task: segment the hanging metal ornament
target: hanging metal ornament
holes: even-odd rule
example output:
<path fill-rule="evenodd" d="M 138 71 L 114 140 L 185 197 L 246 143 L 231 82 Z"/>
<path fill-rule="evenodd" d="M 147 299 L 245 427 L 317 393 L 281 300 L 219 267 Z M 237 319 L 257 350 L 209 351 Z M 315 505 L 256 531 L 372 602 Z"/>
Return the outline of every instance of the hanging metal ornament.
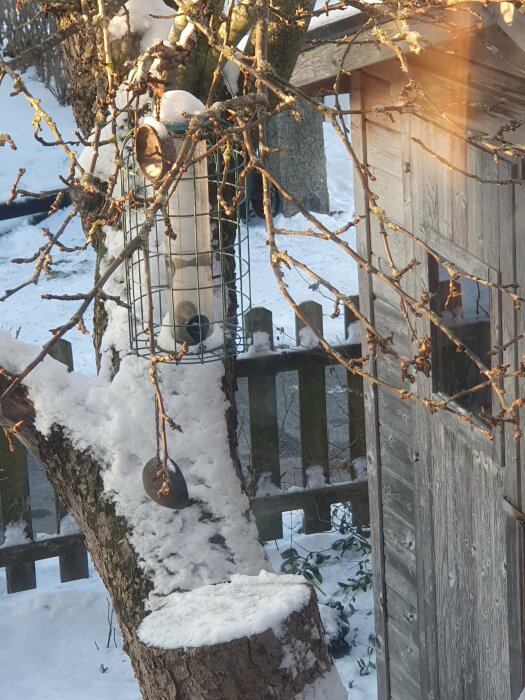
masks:
<path fill-rule="evenodd" d="M 189 499 L 187 486 L 183 475 L 177 464 L 168 457 L 167 463 L 167 467 L 165 468 L 162 460 L 157 456 L 148 461 L 144 468 L 142 476 L 144 489 L 150 498 L 158 504 L 165 507 L 176 510 L 184 508 L 192 504 L 191 498 Z"/>

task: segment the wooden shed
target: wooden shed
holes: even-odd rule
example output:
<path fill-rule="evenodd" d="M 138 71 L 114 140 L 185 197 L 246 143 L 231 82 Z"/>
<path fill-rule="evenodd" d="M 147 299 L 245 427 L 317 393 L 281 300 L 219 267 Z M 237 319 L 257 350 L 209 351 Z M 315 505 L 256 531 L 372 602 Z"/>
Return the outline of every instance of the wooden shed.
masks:
<path fill-rule="evenodd" d="M 370 502 L 373 544 L 379 700 L 517 700 L 525 684 L 523 669 L 524 581 L 523 530 L 518 518 L 525 505 L 525 439 L 515 440 L 513 428 L 497 428 L 491 442 L 475 428 L 442 411 L 430 415 L 426 407 L 368 385 L 366 400 Z M 482 13 L 483 21 L 463 10 L 408 21 L 424 49 L 416 56 L 403 41 L 398 44 L 409 66 L 406 74 L 390 48 L 372 43 L 370 34 L 362 33 L 349 51 L 346 45 L 321 43 L 302 52 L 292 81 L 314 96 L 331 87 L 344 59 L 345 78 L 340 85 L 350 92 L 351 107 L 363 111 L 351 118 L 352 143 L 364 167 L 367 184 L 378 195 L 377 208 L 466 273 L 503 285 L 517 282 L 525 290 L 525 148 L 498 150 L 498 137 L 518 145 L 525 143 L 525 17 L 513 3 L 498 3 Z M 449 278 L 421 244 L 388 228 L 388 246 L 399 270 L 415 258 L 420 264 L 404 276 L 403 288 L 416 300 L 424 291 L 435 295 L 432 304 L 466 344 L 486 357 L 489 347 L 497 347 L 525 330 L 523 309 L 517 310 L 506 294 L 462 278 L 462 308 L 443 307 L 443 283 Z M 451 396 L 476 381 L 470 366 L 424 318 L 414 320 L 419 338 L 425 333 L 433 339 L 432 372 L 428 378 L 419 372 L 415 386 L 402 384 L 398 365 L 382 354 L 372 368 L 378 378 L 429 396 Z M 395 330 L 395 347 L 406 356 L 414 353 L 398 296 L 375 276 L 362 271 L 360 279 L 361 306 L 384 336 Z M 377 218 L 355 172 L 356 212 L 365 216 L 358 229 L 358 251 L 374 268 L 393 275 Z M 399 101 L 399 90 L 412 78 L 422 89 L 413 113 L 383 110 Z M 354 16 L 310 34 L 326 40 L 356 33 L 364 19 Z M 490 390 L 456 401 L 467 412 L 478 409 L 492 410 Z M 492 358 L 493 366 L 500 361 L 516 368 L 525 350 L 522 340 Z M 382 25 L 386 37 L 400 34 L 399 22 Z M 518 380 L 506 380 L 507 398 L 518 393 Z"/>

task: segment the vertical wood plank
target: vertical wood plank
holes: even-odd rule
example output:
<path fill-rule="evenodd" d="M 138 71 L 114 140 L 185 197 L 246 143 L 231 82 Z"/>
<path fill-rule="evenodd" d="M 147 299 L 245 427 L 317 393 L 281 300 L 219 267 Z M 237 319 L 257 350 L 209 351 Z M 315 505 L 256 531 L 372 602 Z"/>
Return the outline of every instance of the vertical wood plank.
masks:
<path fill-rule="evenodd" d="M 326 399 L 325 369 L 321 367 L 298 371 L 299 405 L 301 444 L 301 454 L 303 478 L 303 485 L 308 486 L 308 477 L 307 470 L 314 466 L 322 466 L 325 482 L 329 481 L 328 437 Z M 330 507 L 326 504 L 322 507 L 305 509 L 303 526 L 306 533 L 328 531 L 331 527 Z M 320 304 L 312 301 L 300 303 L 298 308 L 321 336 L 323 331 L 322 308 Z M 302 329 L 309 330 L 301 320 L 296 317 L 296 337 L 297 345 L 303 344 Z"/>
<path fill-rule="evenodd" d="M 468 178 L 467 185 L 468 208 L 467 212 L 468 220 L 467 248 L 470 253 L 482 258 L 483 244 L 482 205 L 482 189 L 483 185 L 473 178 Z M 468 172 L 481 177 L 481 158 L 483 154 L 481 150 L 470 144 L 467 148 L 467 166 Z"/>
<path fill-rule="evenodd" d="M 77 580 L 84 578 L 89 578 L 88 558 L 87 551 L 83 544 L 67 554 L 59 557 L 59 563 L 60 579 L 62 583 Z M 74 368 L 73 359 L 73 353 L 71 343 L 61 338 L 50 351 L 50 356 L 68 367 L 68 371 L 72 372 Z M 62 534 L 60 530 L 62 520 L 68 511 L 55 495 L 56 530 L 58 534 Z"/>
<path fill-rule="evenodd" d="M 248 378 L 249 419 L 251 450 L 251 464 L 253 481 L 256 490 L 260 479 L 263 474 L 269 474 L 271 481 L 275 486 L 280 487 L 280 471 L 279 438 L 277 404 L 275 375 L 262 372 Z M 264 333 L 268 334 L 270 349 L 274 348 L 272 315 L 270 311 L 261 307 L 257 307 L 249 311 L 245 316 L 245 324 L 249 333 Z M 256 519 L 261 539 L 265 540 L 278 539 L 282 537 L 282 521 L 281 514 L 271 514 L 269 515 L 260 515 Z"/>
<path fill-rule="evenodd" d="M 499 230 L 498 212 L 499 186 L 496 184 L 482 184 L 482 197 L 481 201 L 482 219 L 483 241 L 484 246 L 483 253 L 483 259 L 489 265 L 494 266 L 499 258 L 499 242 L 498 238 Z M 480 166 L 480 176 L 487 180 L 498 180 L 498 165 L 486 154 L 482 152 Z"/>
<path fill-rule="evenodd" d="M 24 526 L 26 537 L 33 538 L 29 493 L 29 486 L 27 466 L 27 453 L 24 447 L 15 439 L 14 441 L 15 451 L 11 452 L 4 432 L 0 428 L 0 536 L 3 542 L 6 527 L 12 523 L 19 523 Z M 18 565 L 6 567 L 6 581 L 8 594 L 36 588 L 35 563 L 26 563 Z"/>
<path fill-rule="evenodd" d="M 453 170 L 438 160 L 435 164 L 437 170 L 435 183 L 437 191 L 438 219 L 440 234 L 449 240 L 453 240 L 452 203 L 452 176 Z M 450 161 L 451 157 L 451 136 L 443 130 L 430 126 L 430 134 L 433 140 L 434 148 L 435 152 L 444 158 Z M 430 158 L 435 157 L 427 154 Z"/>
<path fill-rule="evenodd" d="M 347 371 L 347 398 L 350 446 L 350 456 L 351 460 L 361 457 L 366 457 L 366 436 L 365 415 L 363 392 L 363 380 L 361 376 Z M 364 496 L 357 497 L 351 500 L 352 524 L 359 527 L 370 525 L 370 513 L 368 495 Z M 357 320 L 354 313 L 346 306 L 344 312 L 345 338 L 348 339 L 348 326 Z M 359 295 L 351 297 L 353 303 L 359 308 Z"/>
<path fill-rule="evenodd" d="M 468 188 L 468 178 L 463 175 L 456 170 L 452 170 L 451 175 L 452 226 L 452 233 L 454 242 L 463 249 L 468 250 L 468 198 L 467 194 Z M 467 151 L 468 147 L 462 139 L 450 135 L 451 143 L 451 161 L 460 169 L 468 172 L 468 155 Z"/>
<path fill-rule="evenodd" d="M 417 168 L 418 174 L 416 181 L 413 176 L 412 180 L 418 182 L 418 186 L 413 189 L 414 199 L 413 213 L 418 215 L 414 217 L 415 233 L 420 234 L 424 240 L 428 238 L 429 232 L 438 228 L 439 218 L 438 184 L 438 161 L 433 156 L 425 152 L 418 144 L 412 144 L 412 154 L 417 160 Z M 436 151 L 436 127 L 421 120 L 418 123 L 418 138 Z"/>
<path fill-rule="evenodd" d="M 350 453 L 351 459 L 366 456 L 366 442 L 363 397 L 363 378 L 358 375 L 347 371 L 347 390 L 350 444 Z M 345 338 L 348 339 L 348 326 L 357 320 L 351 310 L 345 307 L 344 319 L 345 327 Z M 351 297 L 353 303 L 359 308 L 359 295 Z"/>
<path fill-rule="evenodd" d="M 505 524 L 506 553 L 508 574 L 507 582 L 511 697 L 517 697 L 523 687 L 523 645 L 521 629 L 523 622 L 523 614 L 516 613 L 523 610 L 523 528 L 511 518 L 507 518 Z M 520 211 L 518 190 L 523 189 L 513 186 L 501 186 L 499 190 L 500 229 L 499 240 L 500 281 L 503 286 L 518 281 L 518 266 L 517 261 L 523 259 L 518 257 L 517 235 L 517 215 Z M 507 424 L 504 428 L 504 492 L 508 499 L 519 509 L 523 509 L 521 477 L 521 465 L 520 442 L 514 439 L 514 430 Z M 519 334 L 518 315 L 513 303 L 506 295 L 499 295 L 501 299 L 501 335 L 497 344 L 501 345 Z M 518 370 L 520 359 L 518 344 L 514 343 L 497 358 L 498 361 L 509 365 L 509 371 Z M 499 172 L 501 179 L 520 176 L 518 168 L 504 161 L 500 161 Z M 505 382 L 506 400 L 509 403 L 519 396 L 519 384 L 518 379 Z"/>
<path fill-rule="evenodd" d="M 388 700 L 390 696 L 390 682 L 388 636 L 386 613 L 385 557 L 383 531 L 381 454 L 380 450 L 377 390 L 373 384 L 367 383 L 364 387 L 364 397 L 367 444 L 367 455 L 372 555 L 374 608 L 376 639 L 376 656 L 378 700 Z M 357 112 L 351 117 L 351 127 L 353 147 L 361 164 L 366 168 L 367 162 L 367 142 L 365 113 L 367 102 L 365 95 L 367 85 L 366 74 L 362 71 L 353 71 L 351 77 L 351 108 Z M 368 262 L 372 262 L 371 227 L 371 214 L 369 204 L 362 187 L 358 175 L 354 168 L 354 182 L 356 214 L 364 215 L 364 219 L 357 227 L 357 250 Z M 373 325 L 375 319 L 373 279 L 371 274 L 360 269 L 359 276 L 360 301 L 362 310 Z M 377 376 L 376 363 L 371 358 L 368 369 L 373 376 Z"/>
<path fill-rule="evenodd" d="M 413 405 L 412 457 L 414 493 L 416 570 L 417 582 L 417 601 L 419 628 L 421 700 L 436 700 L 440 697 L 439 682 L 439 672 L 440 658 L 437 652 L 437 625 L 435 577 L 434 531 L 433 527 L 434 509 L 434 489 L 431 445 L 429 440 L 420 440 L 421 435 L 429 434 L 429 414 L 424 406 Z M 411 142 L 412 136 L 425 141 L 428 126 L 416 116 L 403 115 L 402 150 L 410 165 L 404 175 L 405 217 L 409 228 L 425 237 L 424 223 L 432 223 L 431 216 L 434 211 L 435 193 L 433 178 L 435 164 L 430 162 L 420 147 Z M 427 254 L 420 246 L 414 245 L 414 257 L 421 263 L 415 270 L 413 294 L 417 299 L 423 291 L 429 291 L 428 265 Z M 431 381 L 418 372 L 416 383 L 418 393 L 431 393 Z M 418 333 L 422 335 L 430 332 L 430 324 L 422 319 L 418 323 Z"/>

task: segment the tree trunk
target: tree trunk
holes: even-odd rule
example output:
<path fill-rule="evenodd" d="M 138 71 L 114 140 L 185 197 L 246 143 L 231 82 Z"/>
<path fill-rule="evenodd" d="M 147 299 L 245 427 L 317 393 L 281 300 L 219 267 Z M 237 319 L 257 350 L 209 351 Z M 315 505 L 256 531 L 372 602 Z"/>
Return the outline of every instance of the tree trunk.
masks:
<path fill-rule="evenodd" d="M 104 423 L 117 420 L 119 409 L 114 387 L 81 390 L 74 374 L 68 374 L 65 367 L 48 358 L 9 399 L 3 402 L 0 423 L 5 427 L 24 422 L 17 436 L 44 466 L 56 493 L 72 513 L 110 596 L 144 700 L 173 700 L 273 698 L 315 697 L 338 700 L 346 697 L 325 644 L 314 593 L 301 578 L 257 573 L 266 564 L 246 508 L 248 503 L 235 478 L 226 483 L 226 500 L 234 504 L 229 512 L 213 512 L 215 495 L 208 501 L 197 497 L 204 478 L 200 472 L 197 479 L 188 465 L 186 474 L 190 486 L 191 506 L 180 512 L 167 510 L 146 498 L 142 491 L 131 497 L 130 511 L 143 510 L 138 520 L 121 516 L 121 508 L 104 484 L 108 473 L 118 460 L 118 451 L 123 451 L 126 466 L 140 449 L 144 437 L 135 435 L 139 425 L 127 416 L 129 404 L 123 394 L 120 410 L 131 432 L 128 449 L 110 437 L 116 426 L 101 429 L 101 436 L 108 434 L 107 445 L 91 444 L 91 450 L 79 449 L 82 439 L 83 415 L 76 426 L 59 427 L 59 414 L 68 412 L 71 400 L 86 408 L 86 416 L 92 415 L 93 407 L 106 406 L 96 418 Z M 260 609 L 259 618 L 275 617 L 274 607 L 279 610 L 278 619 L 249 634 L 244 627 L 245 615 L 232 613 L 234 632 L 216 644 L 194 643 L 177 630 L 180 619 L 185 613 L 183 629 L 199 629 L 201 622 L 191 598 L 207 601 L 215 596 L 218 612 L 244 598 L 261 582 L 271 588 L 265 597 L 256 597 L 248 612 Z M 6 359 L 27 355 L 25 345 L 10 340 L 0 361 L 10 374 L 20 369 Z M 158 575 L 150 570 L 172 559 L 176 568 L 169 589 L 160 590 Z M 34 404 L 45 407 L 47 425 L 53 425 L 44 436 L 34 425 L 40 420 Z M 152 552 L 142 545 L 150 527 L 161 535 Z M 141 454 L 129 472 L 129 480 L 140 480 Z M 327 683 L 322 695 L 311 696 L 307 693 L 319 682 Z M 220 584 L 238 571 L 246 573 L 231 584 Z M 8 386 L 9 374 L 0 374 L 0 393 Z M 108 464 L 92 455 L 108 449 Z M 282 601 L 292 578 L 293 598 Z M 223 626 L 218 619 L 213 632 L 221 636 Z M 166 641 L 162 628 L 167 620 L 170 633 Z M 186 593 L 179 582 L 197 586 Z M 224 478 L 210 479 L 210 487 L 224 482 Z M 172 530 L 171 541 L 166 541 L 165 524 Z M 139 389 L 147 387 L 146 377 L 137 383 Z M 186 547 L 186 540 L 196 543 L 195 550 Z M 183 383 L 181 401 L 188 402 Z M 241 593 L 230 590 L 231 585 L 243 588 Z M 245 547 L 234 541 L 239 533 Z M 170 606 L 175 611 L 173 621 L 169 617 Z M 185 573 L 195 569 L 190 580 Z M 123 384 L 130 388 L 129 376 Z M 216 584 L 199 587 L 202 582 Z"/>
<path fill-rule="evenodd" d="M 240 573 L 250 577 L 250 591 L 261 569 L 269 568 L 242 485 L 236 443 L 234 360 L 223 366 L 162 367 L 161 377 L 167 413 L 183 426 L 184 434 L 170 434 L 170 454 L 174 454 L 187 480 L 191 502 L 187 508 L 175 512 L 150 500 L 142 488 L 141 470 L 154 453 L 155 426 L 147 361 L 134 357 L 118 357 L 110 347 L 106 364 L 118 370 L 112 382 L 89 384 L 48 358 L 1 407 L 0 423 L 8 428 L 23 420 L 18 436 L 42 464 L 59 498 L 72 513 L 110 596 L 144 700 L 177 700 L 317 697 L 338 700 L 346 697 L 327 650 L 314 594 L 304 583 L 297 584 L 305 604 L 284 606 L 276 632 L 269 628 L 243 633 L 215 644 L 205 643 L 195 646 L 182 640 L 172 640 L 164 647 L 141 640 L 140 631 L 150 616 L 160 615 L 175 595 L 193 596 L 202 586 L 219 585 Z M 71 98 L 76 118 L 85 134 L 90 130 L 104 88 L 97 50 L 97 30 L 89 29 L 62 45 L 71 81 Z M 19 372 L 29 351 L 17 341 L 4 342 L 0 359 L 0 393 L 6 389 L 9 376 L 1 372 L 2 367 L 12 374 Z M 97 311 L 95 335 L 100 343 L 105 328 L 121 333 L 127 322 L 107 303 Z M 105 227 L 103 240 L 97 236 L 100 263 L 122 233 Z M 106 285 L 105 292 L 125 297 L 125 285 L 121 279 Z M 61 26 L 79 18 L 79 8 L 58 17 Z M 139 46 L 135 40 L 118 50 L 121 58 Z M 283 584 L 274 575 L 275 583 L 275 602 L 280 600 Z M 211 425 L 202 425 L 202 405 L 209 411 Z M 313 689 L 324 683 L 322 692 Z"/>
<path fill-rule="evenodd" d="M 107 85 L 104 73 L 100 68 L 99 41 L 99 33 L 94 27 L 78 32 L 64 41 L 61 47 L 63 59 L 69 78 L 68 96 L 71 102 L 76 123 L 84 135 L 88 136 L 92 129 L 97 111 L 104 115 L 104 101 Z M 68 6 L 63 10 L 55 13 L 57 27 L 61 30 L 67 28 L 70 24 L 82 21 L 82 16 L 79 3 L 78 9 L 72 5 Z"/>

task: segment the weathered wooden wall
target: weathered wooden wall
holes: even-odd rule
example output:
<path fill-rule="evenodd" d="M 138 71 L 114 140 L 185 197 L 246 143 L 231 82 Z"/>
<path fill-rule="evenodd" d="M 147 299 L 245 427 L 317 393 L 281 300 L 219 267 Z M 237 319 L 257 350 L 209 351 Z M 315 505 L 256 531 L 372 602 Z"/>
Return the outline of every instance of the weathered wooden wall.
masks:
<path fill-rule="evenodd" d="M 397 700 L 516 699 L 522 688 L 521 608 L 522 534 L 518 525 L 505 516 L 500 505 L 504 496 L 522 509 L 521 456 L 510 430 L 501 432 L 491 444 L 470 427 L 442 414 L 432 416 L 424 409 L 369 387 L 365 393 L 367 421 L 372 536 L 375 555 L 374 584 L 378 640 L 379 697 Z M 410 76 L 424 87 L 421 112 L 390 117 L 372 108 L 396 103 L 399 87 L 408 81 L 394 61 L 374 64 L 352 74 L 351 103 L 367 112 L 352 119 L 353 144 L 374 178 L 368 182 L 390 219 L 408 229 L 465 271 L 495 281 L 525 283 L 521 230 L 525 221 L 525 204 L 520 167 L 502 156 L 496 161 L 488 149 L 467 142 L 467 134 L 493 133 L 504 123 L 525 113 L 525 79 L 515 68 L 525 69 L 525 58 L 497 28 L 491 27 L 470 47 L 464 37 L 459 56 L 430 49 L 410 61 Z M 362 306 L 382 333 L 396 332 L 398 351 L 410 355 L 409 336 L 397 298 L 385 284 L 363 273 L 360 285 Z M 417 297 L 430 286 L 427 254 L 407 237 L 390 232 L 387 245 L 398 269 L 415 256 L 421 264 L 404 278 L 406 291 Z M 360 253 L 385 273 L 389 273 L 388 252 L 356 176 L 356 213 L 368 214 L 359 227 L 358 242 Z M 491 338 L 494 345 L 516 334 L 520 320 L 510 301 L 491 293 Z M 399 385 L 399 369 L 386 358 L 375 363 L 377 376 Z M 500 359 L 515 366 L 522 350 L 514 345 Z M 431 379 L 418 377 L 417 390 L 432 393 Z M 418 322 L 417 335 L 431 332 L 425 319 Z M 508 61 L 485 47 L 496 45 Z M 446 162 L 425 150 L 419 142 L 426 144 Z M 498 185 L 493 181 L 515 179 L 516 183 Z M 517 143 L 524 133 L 516 131 L 511 136 Z M 518 389 L 509 383 L 508 396 Z"/>
<path fill-rule="evenodd" d="M 419 700 L 420 694 L 415 532 L 414 483 L 411 449 L 412 409 L 410 402 L 401 403 L 385 392 L 368 386 L 365 391 L 365 404 L 367 417 L 371 524 L 375 556 L 374 587 L 378 644 L 378 674 L 380 697 L 398 700 Z M 388 215 L 399 224 L 405 225 L 403 190 L 402 142 L 400 120 L 397 115 L 391 120 L 380 114 L 368 111 L 366 115 L 356 115 L 352 122 L 352 140 L 360 158 L 369 168 L 375 180 L 368 183 L 379 197 L 378 204 L 388 210 Z M 409 340 L 401 311 L 385 285 L 364 275 L 360 280 L 361 304 L 380 332 L 388 335 L 390 326 L 397 329 L 395 349 L 406 355 L 409 351 Z M 382 271 L 390 275 L 388 258 L 377 221 L 370 213 L 358 178 L 354 176 L 356 195 L 356 214 L 367 214 L 358 231 L 358 251 Z M 371 72 L 361 72 L 353 76 L 351 91 L 351 107 L 369 110 L 371 106 L 391 104 L 389 83 Z M 388 238 L 388 245 L 397 265 L 401 268 L 412 258 L 412 252 L 398 236 Z M 374 369 L 378 377 L 396 385 L 400 384 L 399 372 L 387 358 L 377 361 Z"/>

